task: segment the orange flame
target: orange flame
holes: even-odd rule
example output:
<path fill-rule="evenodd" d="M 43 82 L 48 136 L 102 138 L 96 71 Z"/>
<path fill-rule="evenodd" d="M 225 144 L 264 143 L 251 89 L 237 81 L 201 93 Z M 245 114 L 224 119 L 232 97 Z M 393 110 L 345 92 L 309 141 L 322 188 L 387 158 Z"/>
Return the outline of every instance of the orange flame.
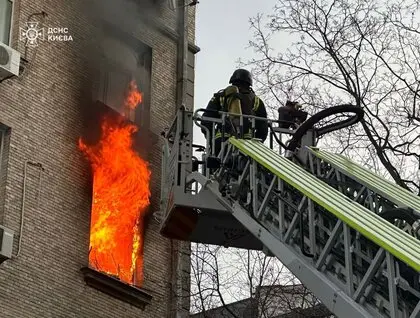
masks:
<path fill-rule="evenodd" d="M 142 101 L 143 99 L 143 94 L 139 91 L 136 83 L 132 80 L 129 85 L 127 96 L 125 100 L 125 107 L 131 110 L 135 109 Z"/>
<path fill-rule="evenodd" d="M 115 120 L 109 117 L 104 117 L 101 123 L 101 138 L 95 146 L 88 146 L 79 138 L 79 147 L 90 161 L 93 172 L 93 198 L 91 216 L 90 248 L 89 259 L 90 266 L 97 270 L 112 275 L 129 284 L 141 285 L 143 280 L 143 240 L 144 236 L 143 217 L 149 204 L 150 192 L 149 185 L 151 172 L 146 161 L 141 158 L 133 149 L 132 134 L 137 131 L 137 127 L 126 122 L 121 118 Z M 136 87 L 130 83 L 130 91 L 127 97 L 126 104 L 134 105 L 135 96 L 141 96 Z"/>

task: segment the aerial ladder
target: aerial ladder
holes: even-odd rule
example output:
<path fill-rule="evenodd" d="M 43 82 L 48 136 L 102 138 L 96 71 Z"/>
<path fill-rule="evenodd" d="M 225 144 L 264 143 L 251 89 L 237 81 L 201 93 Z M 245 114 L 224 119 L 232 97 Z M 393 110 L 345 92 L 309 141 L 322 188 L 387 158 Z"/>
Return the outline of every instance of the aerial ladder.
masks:
<path fill-rule="evenodd" d="M 194 112 L 181 108 L 171 126 L 164 134 L 164 144 L 162 150 L 161 234 L 170 238 L 185 241 L 262 251 L 268 255 L 277 257 L 332 313 L 341 318 L 367 317 L 420 318 L 420 196 L 384 179 L 346 157 L 316 148 L 316 140 L 324 134 L 356 124 L 363 116 L 362 109 L 348 105 L 340 105 L 319 112 L 294 129 L 279 128 L 278 121 L 242 115 L 240 120 L 241 128 L 245 119 L 251 121 L 254 128 L 256 120 L 266 120 L 270 128 L 266 144 L 256 139 L 242 139 L 240 135 L 226 138 L 219 154 L 214 154 L 215 142 L 210 136 L 215 136 L 216 124 L 223 128 L 232 123 L 230 113 L 220 112 L 220 118 L 203 117 L 203 108 Z M 205 130 L 208 138 L 205 146 L 193 144 L 193 129 L 194 123 Z M 340 114 L 353 114 L 342 121 L 320 127 L 319 123 L 327 117 Z M 203 126 L 202 121 L 213 123 L 211 130 Z M 283 143 L 284 135 L 290 139 Z"/>

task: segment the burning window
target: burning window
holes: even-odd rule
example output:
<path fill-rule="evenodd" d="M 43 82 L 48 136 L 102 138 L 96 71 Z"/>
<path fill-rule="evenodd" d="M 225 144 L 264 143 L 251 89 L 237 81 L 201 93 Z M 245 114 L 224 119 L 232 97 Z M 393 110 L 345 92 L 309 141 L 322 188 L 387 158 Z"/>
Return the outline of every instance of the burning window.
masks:
<path fill-rule="evenodd" d="M 89 161 L 92 169 L 93 177 L 93 193 L 91 215 L 89 259 L 90 268 L 114 277 L 126 283 L 137 286 L 141 286 L 143 279 L 143 260 L 144 216 L 149 204 L 150 192 L 149 185 L 151 174 L 148 164 L 136 151 L 133 146 L 133 134 L 137 132 L 138 127 L 128 120 L 138 108 L 142 107 L 143 95 L 139 90 L 135 81 L 131 80 L 126 88 L 124 100 L 121 105 L 122 115 L 105 115 L 100 120 L 100 140 L 89 146 L 82 137 L 79 141 L 79 147 Z"/>
<path fill-rule="evenodd" d="M 129 71 L 121 69 L 122 68 L 111 64 L 108 61 L 108 65 L 100 70 L 101 73 L 98 85 L 99 85 L 98 95 L 97 98 L 106 105 L 110 107 L 116 111 L 121 113 L 125 115 L 130 120 L 134 122 L 135 121 L 134 114 L 134 109 L 129 109 L 131 110 L 124 109 L 124 97 L 125 88 L 129 85 L 131 78 L 131 74 Z"/>
<path fill-rule="evenodd" d="M 101 55 L 97 58 L 97 80 L 94 86 L 93 99 L 97 100 L 125 116 L 130 120 L 140 126 L 148 126 L 150 108 L 149 103 L 150 97 L 151 75 L 151 65 L 152 53 L 150 48 L 140 42 L 130 42 L 123 33 L 107 36 L 102 45 Z M 143 96 L 142 105 L 134 110 L 127 111 L 124 107 L 125 99 L 125 90 L 129 86 L 132 79 L 134 79 Z"/>

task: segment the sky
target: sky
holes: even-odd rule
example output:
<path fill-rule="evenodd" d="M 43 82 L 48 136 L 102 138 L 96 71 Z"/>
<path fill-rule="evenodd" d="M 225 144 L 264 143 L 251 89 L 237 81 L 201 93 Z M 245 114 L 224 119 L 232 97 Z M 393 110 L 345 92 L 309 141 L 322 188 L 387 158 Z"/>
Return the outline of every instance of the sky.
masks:
<path fill-rule="evenodd" d="M 196 45 L 200 47 L 201 51 L 196 54 L 195 83 L 195 96 L 194 101 L 195 109 L 200 108 L 205 108 L 212 95 L 219 90 L 227 86 L 231 75 L 237 66 L 237 61 L 239 57 L 245 60 L 252 57 L 253 53 L 252 49 L 246 49 L 248 42 L 252 37 L 252 32 L 250 29 L 249 18 L 255 16 L 259 13 L 270 13 L 277 0 L 265 0 L 261 1 L 249 0 L 201 0 L 196 6 Z M 205 144 L 204 136 L 196 126 L 194 128 L 194 139 L 196 143 Z"/>

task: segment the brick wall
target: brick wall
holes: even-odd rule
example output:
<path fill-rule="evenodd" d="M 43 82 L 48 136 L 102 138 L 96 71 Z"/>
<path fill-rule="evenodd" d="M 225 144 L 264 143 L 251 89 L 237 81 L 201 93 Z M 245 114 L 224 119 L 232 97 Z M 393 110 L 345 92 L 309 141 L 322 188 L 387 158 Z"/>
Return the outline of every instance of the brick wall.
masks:
<path fill-rule="evenodd" d="M 24 226 L 20 256 L 0 264 L 0 317 L 5 318 L 49 317 L 53 318 L 66 317 L 88 318 L 99 317 L 137 318 L 144 317 L 168 317 L 171 306 L 171 243 L 157 232 L 159 226 L 152 217 L 145 238 L 144 274 L 145 280 L 143 287 L 153 295 L 152 303 L 143 311 L 91 288 L 84 283 L 80 268 L 88 264 L 88 253 L 91 198 L 91 184 L 89 166 L 77 148 L 77 140 L 83 131 L 85 111 L 90 104 L 90 89 L 92 81 L 91 62 L 94 35 L 98 31 L 85 9 L 85 2 L 81 0 L 22 0 L 15 3 L 14 39 L 12 46 L 24 55 L 25 51 L 24 43 L 18 41 L 19 26 L 24 26 L 30 15 L 44 11 L 49 15 L 45 19 L 40 15 L 32 16 L 29 21 L 35 20 L 47 27 L 68 27 L 74 42 L 43 42 L 36 48 L 28 48 L 26 58 L 29 62 L 23 75 L 0 83 L 0 122 L 11 128 L 4 201 L 0 217 L 3 225 L 16 232 L 14 254 L 17 250 L 22 201 L 23 168 L 26 160 L 41 163 L 45 170 L 39 183 L 39 170 L 32 165 L 28 166 L 27 175 Z M 175 104 L 176 54 L 176 40 L 169 30 L 163 31 L 142 22 L 141 16 L 143 12 L 138 11 L 139 20 L 127 22 L 122 28 L 152 48 L 152 70 L 150 128 L 157 135 L 170 124 Z M 160 171 L 160 141 L 150 152 L 150 161 L 153 175 L 151 212 L 158 210 Z M 154 11 L 154 21 L 162 22 L 167 28 L 176 27 L 176 15 L 168 9 Z M 194 25 L 194 9 L 190 10 L 190 23 Z M 193 26 L 189 33 L 190 41 L 194 41 Z"/>

